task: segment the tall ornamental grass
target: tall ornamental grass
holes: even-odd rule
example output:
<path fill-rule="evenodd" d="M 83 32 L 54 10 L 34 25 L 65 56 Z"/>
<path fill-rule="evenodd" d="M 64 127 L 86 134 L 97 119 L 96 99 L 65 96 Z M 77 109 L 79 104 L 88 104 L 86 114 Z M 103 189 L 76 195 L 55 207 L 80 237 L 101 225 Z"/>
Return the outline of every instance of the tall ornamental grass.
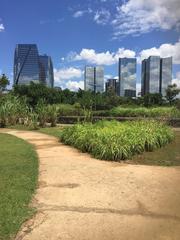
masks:
<path fill-rule="evenodd" d="M 155 121 L 148 121 L 126 122 L 121 123 L 116 121 L 100 121 L 94 124 L 90 123 L 80 124 L 64 129 L 60 137 L 62 142 L 68 145 L 74 146 L 84 152 L 90 153 L 95 157 L 99 159 L 118 161 L 119 160 L 123 160 L 131 158 L 134 154 L 139 154 L 145 151 L 152 151 L 165 145 L 172 141 L 174 136 L 172 130 L 167 126 L 159 122 Z"/>

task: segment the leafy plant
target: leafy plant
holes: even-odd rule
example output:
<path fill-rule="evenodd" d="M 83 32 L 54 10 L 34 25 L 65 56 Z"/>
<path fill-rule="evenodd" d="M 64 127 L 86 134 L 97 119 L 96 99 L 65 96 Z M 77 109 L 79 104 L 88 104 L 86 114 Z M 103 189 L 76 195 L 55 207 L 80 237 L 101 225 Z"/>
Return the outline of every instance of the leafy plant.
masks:
<path fill-rule="evenodd" d="M 90 123 L 78 124 L 72 127 L 63 130 L 60 137 L 62 142 L 66 144 L 71 145 L 79 149 L 84 152 L 88 152 L 92 154 L 96 158 L 107 160 L 114 160 L 114 161 L 127 159 L 132 157 L 133 155 L 141 153 L 145 151 L 153 151 L 154 149 L 159 148 L 172 141 L 174 135 L 170 128 L 163 124 L 159 122 L 155 121 L 148 121 L 126 122 L 120 123 L 116 121 L 100 121 L 94 124 Z"/>

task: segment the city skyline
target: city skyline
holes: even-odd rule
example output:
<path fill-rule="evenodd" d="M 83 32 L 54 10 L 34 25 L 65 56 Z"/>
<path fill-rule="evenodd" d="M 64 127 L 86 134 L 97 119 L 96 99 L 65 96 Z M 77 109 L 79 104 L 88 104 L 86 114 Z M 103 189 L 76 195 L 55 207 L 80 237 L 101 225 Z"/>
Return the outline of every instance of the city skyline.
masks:
<path fill-rule="evenodd" d="M 151 56 L 157 55 L 163 58 L 173 56 L 173 82 L 180 83 L 180 36 L 178 27 L 180 20 L 180 16 L 178 12 L 178 0 L 171 2 L 159 0 L 148 1 L 132 0 L 127 1 L 111 0 L 107 1 L 103 0 L 89 0 L 76 2 L 72 0 L 59 2 L 58 0 L 46 1 L 39 0 L 38 3 L 34 0 L 27 2 L 20 0 L 13 2 L 9 0 L 1 0 L 0 30 L 0 73 L 5 73 L 10 79 L 12 85 L 13 59 L 14 48 L 17 43 L 37 43 L 40 53 L 45 52 L 52 57 L 54 65 L 55 82 L 55 86 L 60 86 L 76 91 L 79 87 L 83 88 L 84 83 L 83 78 L 85 65 L 102 65 L 105 69 L 105 79 L 118 77 L 118 61 L 119 57 L 137 58 L 137 86 L 140 90 L 141 74 L 141 61 Z M 142 17 L 139 13 L 144 14 Z"/>

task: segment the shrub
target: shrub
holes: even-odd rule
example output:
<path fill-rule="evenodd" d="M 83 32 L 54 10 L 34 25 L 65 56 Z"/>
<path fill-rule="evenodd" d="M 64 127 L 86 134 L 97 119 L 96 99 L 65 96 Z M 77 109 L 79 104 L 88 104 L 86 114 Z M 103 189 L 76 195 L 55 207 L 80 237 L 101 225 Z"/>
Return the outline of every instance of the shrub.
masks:
<path fill-rule="evenodd" d="M 72 127 L 64 129 L 60 137 L 62 141 L 66 144 L 71 145 L 79 149 L 84 152 L 89 152 L 95 157 L 99 159 L 110 160 L 114 160 L 114 161 L 127 159 L 132 157 L 133 155 L 141 153 L 145 151 L 152 151 L 157 148 L 159 148 L 170 142 L 173 138 L 173 133 L 170 128 L 163 124 L 156 121 L 148 121 L 126 122 L 120 123 L 116 121 L 100 121 L 94 124 L 90 123 L 78 124 Z"/>

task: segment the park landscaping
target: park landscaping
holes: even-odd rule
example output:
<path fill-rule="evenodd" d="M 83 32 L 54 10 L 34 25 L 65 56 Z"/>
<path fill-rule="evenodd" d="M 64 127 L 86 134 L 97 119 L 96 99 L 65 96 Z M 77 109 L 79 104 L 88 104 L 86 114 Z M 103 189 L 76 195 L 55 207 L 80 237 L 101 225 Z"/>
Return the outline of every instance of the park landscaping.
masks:
<path fill-rule="evenodd" d="M 128 159 L 137 154 L 142 153 L 146 151 L 152 151 L 161 147 L 167 144 L 173 140 L 174 136 L 173 131 L 167 126 L 159 122 L 155 121 L 144 121 L 128 122 L 120 123 L 116 121 L 100 121 L 94 124 L 90 123 L 80 124 L 64 129 L 60 135 L 60 138 L 63 143 L 73 146 L 79 149 L 83 152 L 87 152 L 92 154 L 95 157 L 99 159 L 110 160 L 116 161 Z"/>
<path fill-rule="evenodd" d="M 35 209 L 31 208 L 29 204 L 35 191 L 37 185 L 38 171 L 38 160 L 37 155 L 33 146 L 23 140 L 11 135 L 0 133 L 0 198 L 0 239 L 3 240 L 14 239 L 14 237 L 24 221 L 28 219 L 35 213 Z"/>

